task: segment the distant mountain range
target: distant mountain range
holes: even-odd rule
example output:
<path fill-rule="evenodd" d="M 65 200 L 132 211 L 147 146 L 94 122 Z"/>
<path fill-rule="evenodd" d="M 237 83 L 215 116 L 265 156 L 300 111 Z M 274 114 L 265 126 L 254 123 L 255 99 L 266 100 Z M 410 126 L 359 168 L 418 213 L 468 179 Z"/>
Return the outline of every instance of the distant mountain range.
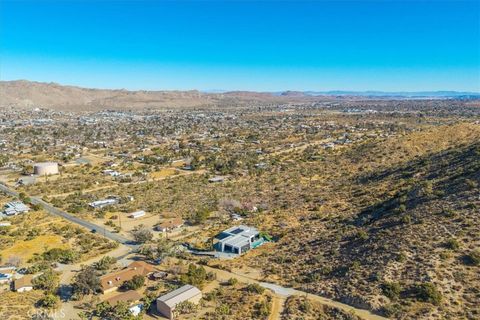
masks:
<path fill-rule="evenodd" d="M 179 107 L 185 107 L 194 108 L 208 106 L 231 106 L 251 104 L 274 103 L 286 103 L 327 101 L 337 99 L 389 99 L 461 99 L 480 98 L 480 93 L 472 92 L 442 91 L 398 92 L 366 91 L 362 92 L 352 91 L 292 91 L 270 92 L 232 91 L 215 90 L 202 92 L 197 90 L 181 91 L 149 91 L 143 90 L 131 91 L 123 89 L 93 89 L 62 85 L 55 83 L 46 83 L 23 80 L 15 81 L 0 81 L 0 107 L 19 107 L 23 108 L 42 107 L 58 110 L 93 111 L 107 109 L 142 109 L 146 108 L 159 109 L 165 109 Z"/>
<path fill-rule="evenodd" d="M 400 91 L 396 92 L 382 91 L 354 91 L 342 90 L 320 91 L 292 91 L 289 90 L 285 91 L 265 92 L 277 96 L 341 96 L 374 97 L 400 97 L 407 98 L 426 97 L 435 98 L 433 97 L 444 98 L 469 97 L 480 97 L 480 92 L 454 91 Z M 232 91 L 217 89 L 212 90 L 207 90 L 202 92 L 209 93 L 223 93 L 232 92 Z"/>
<path fill-rule="evenodd" d="M 473 92 L 451 91 L 402 91 L 396 92 L 374 91 L 349 91 L 336 90 L 332 91 L 326 91 L 322 92 L 314 91 L 305 91 L 305 94 L 315 96 L 322 95 L 349 96 L 357 96 L 380 97 L 442 97 L 463 97 L 465 96 L 480 97 L 480 92 Z"/>

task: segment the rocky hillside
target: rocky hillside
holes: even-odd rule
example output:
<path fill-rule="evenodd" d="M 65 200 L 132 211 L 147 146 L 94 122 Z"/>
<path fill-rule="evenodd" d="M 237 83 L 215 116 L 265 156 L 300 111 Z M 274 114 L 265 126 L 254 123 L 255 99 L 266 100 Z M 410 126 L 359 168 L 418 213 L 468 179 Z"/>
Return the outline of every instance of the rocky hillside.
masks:
<path fill-rule="evenodd" d="M 265 252 L 252 254 L 250 264 L 263 268 L 267 280 L 278 281 L 327 296 L 398 319 L 476 319 L 480 317 L 479 301 L 480 283 L 480 163 L 480 125 L 458 124 L 431 128 L 378 142 L 365 143 L 344 152 L 336 152 L 317 160 L 298 165 L 309 181 L 288 192 L 295 199 L 305 199 L 305 208 L 294 207 L 288 208 L 288 220 L 294 217 L 299 221 L 280 232 L 280 240 Z M 260 261 L 266 258 L 270 261 L 266 264 Z"/>

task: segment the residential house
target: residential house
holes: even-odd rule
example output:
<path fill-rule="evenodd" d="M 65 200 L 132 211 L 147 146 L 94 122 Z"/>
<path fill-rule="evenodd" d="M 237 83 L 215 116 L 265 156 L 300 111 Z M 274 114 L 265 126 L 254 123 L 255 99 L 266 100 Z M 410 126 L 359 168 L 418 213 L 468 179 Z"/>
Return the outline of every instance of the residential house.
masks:
<path fill-rule="evenodd" d="M 165 232 L 180 228 L 181 227 L 184 225 L 184 220 L 181 218 L 177 217 L 177 218 L 168 219 L 161 223 L 160 225 L 156 226 L 156 230 L 158 231 Z"/>
<path fill-rule="evenodd" d="M 24 292 L 28 291 L 33 290 L 33 286 L 32 282 L 33 276 L 31 275 L 26 275 L 18 279 L 14 280 L 13 285 L 13 290 L 17 292 Z"/>
<path fill-rule="evenodd" d="M 101 277 L 100 278 L 101 287 L 104 294 L 115 291 L 126 281 L 131 280 L 134 276 L 139 275 L 146 277 L 155 271 L 154 267 L 146 262 L 140 261 L 133 262 L 127 267 L 119 271 L 107 274 Z"/>
<path fill-rule="evenodd" d="M 181 287 L 164 295 L 157 298 L 156 303 L 157 311 L 162 315 L 172 320 L 174 317 L 174 313 L 175 309 L 178 304 L 183 302 L 188 301 L 195 304 L 199 303 L 202 297 L 202 292 L 198 288 L 191 285 L 185 285 Z"/>
<path fill-rule="evenodd" d="M 13 278 L 13 276 L 16 270 L 16 267 L 10 266 L 2 266 L 4 267 L 0 267 L 0 284 L 2 284 L 9 283 Z"/>
<path fill-rule="evenodd" d="M 108 298 L 104 300 L 106 302 L 112 306 L 114 306 L 121 302 L 126 302 L 129 306 L 129 310 L 132 315 L 137 316 L 141 312 L 143 308 L 143 304 L 140 300 L 142 299 L 142 295 L 136 291 L 134 290 L 131 290 L 124 292 L 114 296 Z"/>
<path fill-rule="evenodd" d="M 115 205 L 119 203 L 119 199 L 117 198 L 107 198 L 109 199 L 100 200 L 89 203 L 89 206 L 95 209 L 99 208 L 103 208 L 107 206 L 114 205 Z"/>
<path fill-rule="evenodd" d="M 21 201 L 11 201 L 13 202 L 9 202 L 5 205 L 4 214 L 8 216 L 12 216 L 27 212 L 31 209 Z"/>
<path fill-rule="evenodd" d="M 232 227 L 220 233 L 220 234 L 215 237 L 219 241 L 213 245 L 217 251 L 236 254 L 240 255 L 251 249 L 255 248 L 263 244 L 265 241 L 256 228 L 243 225 Z"/>

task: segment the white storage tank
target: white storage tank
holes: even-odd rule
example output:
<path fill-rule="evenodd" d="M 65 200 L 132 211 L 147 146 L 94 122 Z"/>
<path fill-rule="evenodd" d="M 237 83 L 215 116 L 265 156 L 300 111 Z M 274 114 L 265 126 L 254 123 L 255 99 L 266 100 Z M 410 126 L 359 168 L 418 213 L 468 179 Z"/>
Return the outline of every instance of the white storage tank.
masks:
<path fill-rule="evenodd" d="M 33 165 L 35 175 L 43 176 L 48 175 L 54 175 L 59 173 L 58 166 L 58 164 L 54 162 L 43 162 L 41 163 L 37 163 Z"/>

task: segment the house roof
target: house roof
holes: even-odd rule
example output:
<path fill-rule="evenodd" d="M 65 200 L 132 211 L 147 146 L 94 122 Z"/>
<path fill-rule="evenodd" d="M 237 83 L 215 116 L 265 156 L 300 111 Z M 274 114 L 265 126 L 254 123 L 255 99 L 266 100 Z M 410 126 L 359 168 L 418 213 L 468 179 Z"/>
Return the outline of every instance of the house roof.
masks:
<path fill-rule="evenodd" d="M 104 291 L 113 288 L 120 287 L 124 282 L 132 279 L 136 275 L 140 275 L 145 276 L 150 273 L 155 271 L 154 267 L 151 265 L 142 261 L 136 261 L 131 263 L 128 267 L 119 271 L 107 274 L 101 277 L 100 278 L 101 286 Z"/>
<path fill-rule="evenodd" d="M 131 302 L 133 303 L 138 301 L 142 298 L 141 294 L 134 290 L 130 290 L 125 292 L 108 298 L 104 300 L 106 302 L 113 306 L 114 306 L 120 302 Z"/>
<path fill-rule="evenodd" d="M 32 281 L 33 277 L 33 275 L 26 275 L 21 278 L 15 280 L 14 283 L 14 290 L 17 290 L 24 287 L 33 287 Z"/>
<path fill-rule="evenodd" d="M 172 309 L 179 303 L 186 301 L 202 293 L 198 288 L 191 285 L 185 285 L 181 287 L 164 295 L 157 298 L 157 302 L 159 301 L 163 303 Z"/>
<path fill-rule="evenodd" d="M 156 270 L 153 265 L 150 264 L 143 261 L 134 261 L 127 267 L 132 268 L 143 268 L 145 273 L 145 275 L 150 273 L 156 271 Z"/>
<path fill-rule="evenodd" d="M 238 225 L 240 226 L 235 226 L 228 229 L 222 232 L 217 238 L 220 242 L 236 247 L 240 247 L 249 243 L 251 237 L 256 235 L 259 233 L 256 228 L 243 225 Z"/>
<path fill-rule="evenodd" d="M 159 227 L 161 229 L 169 229 L 178 227 L 184 224 L 184 220 L 182 218 L 176 217 L 178 218 L 173 218 L 165 221 L 160 224 Z"/>

